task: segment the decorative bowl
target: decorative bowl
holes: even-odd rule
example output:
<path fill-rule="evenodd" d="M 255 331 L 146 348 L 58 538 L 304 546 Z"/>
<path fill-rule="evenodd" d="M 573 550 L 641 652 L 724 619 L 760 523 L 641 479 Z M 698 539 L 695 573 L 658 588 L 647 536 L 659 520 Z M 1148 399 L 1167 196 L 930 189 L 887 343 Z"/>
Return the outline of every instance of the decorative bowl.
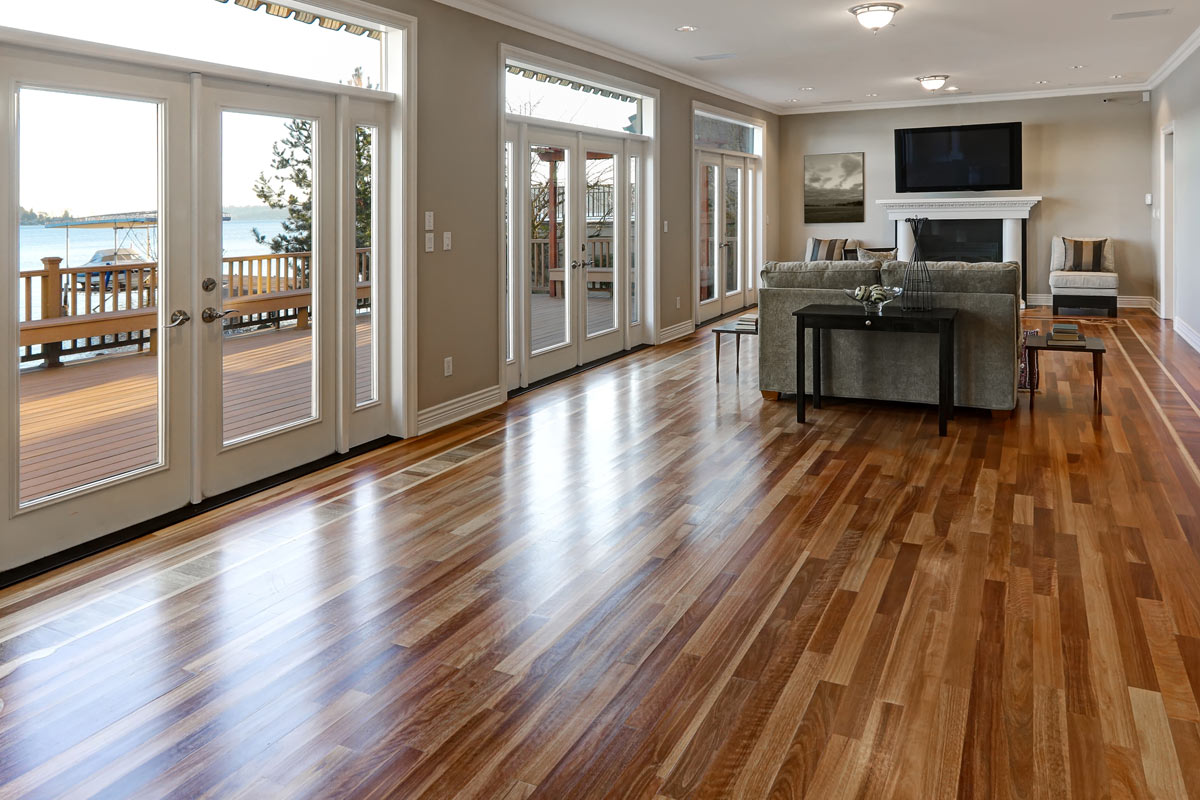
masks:
<path fill-rule="evenodd" d="M 843 289 L 844 293 L 849 297 L 862 303 L 865 314 L 882 314 L 882 307 L 903 294 L 903 288 L 896 286 L 885 286 L 877 284 L 875 285 L 862 285 L 853 289 Z"/>

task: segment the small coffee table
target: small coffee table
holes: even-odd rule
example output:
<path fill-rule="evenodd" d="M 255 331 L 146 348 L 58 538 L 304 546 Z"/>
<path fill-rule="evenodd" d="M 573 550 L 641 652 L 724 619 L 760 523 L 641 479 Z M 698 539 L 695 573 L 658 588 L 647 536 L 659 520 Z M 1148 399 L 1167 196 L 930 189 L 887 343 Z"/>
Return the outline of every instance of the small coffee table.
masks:
<path fill-rule="evenodd" d="M 1086 337 L 1084 347 L 1072 347 L 1048 345 L 1046 335 L 1028 336 L 1025 346 L 1030 353 L 1033 368 L 1037 368 L 1039 364 L 1039 352 L 1043 351 L 1073 353 L 1091 353 L 1093 362 L 1093 395 L 1098 413 L 1102 410 L 1103 357 L 1106 352 L 1106 346 L 1101 338 L 1093 337 Z M 1030 391 L 1030 408 L 1032 409 L 1036 392 Z"/>
<path fill-rule="evenodd" d="M 722 334 L 732 334 L 735 338 L 735 372 L 740 373 L 740 340 L 743 335 L 758 336 L 758 329 L 738 328 L 735 323 L 717 326 L 712 329 L 715 338 L 716 350 L 716 382 L 719 383 L 720 349 Z"/>

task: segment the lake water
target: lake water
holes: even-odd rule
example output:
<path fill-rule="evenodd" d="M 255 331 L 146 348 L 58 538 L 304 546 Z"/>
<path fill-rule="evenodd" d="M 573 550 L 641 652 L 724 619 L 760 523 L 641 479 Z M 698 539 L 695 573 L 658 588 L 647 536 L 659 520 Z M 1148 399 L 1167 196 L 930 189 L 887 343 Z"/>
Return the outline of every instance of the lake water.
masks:
<path fill-rule="evenodd" d="M 43 257 L 64 257 L 64 266 L 79 266 L 88 262 L 97 251 L 114 248 L 113 230 L 99 229 L 71 229 L 68 237 L 66 228 L 49 228 L 42 226 L 19 226 L 19 265 L 21 270 L 41 270 Z M 247 219 L 222 222 L 223 250 L 225 256 L 269 254 L 269 246 L 257 244 L 253 232 L 255 228 L 268 239 L 282 231 L 281 220 L 275 219 L 261 220 Z M 116 247 L 128 247 L 142 253 L 146 252 L 146 229 L 127 232 L 117 231 Z M 32 287 L 33 319 L 40 318 L 40 281 L 34 281 Z M 25 282 L 21 281 L 19 295 L 21 318 L 24 319 L 25 297 Z M 152 238 L 153 251 L 157 251 L 157 242 Z"/>
<path fill-rule="evenodd" d="M 68 234 L 66 228 L 49 228 L 42 226 L 19 226 L 19 265 L 22 270 L 41 269 L 41 258 L 56 256 L 66 259 L 64 266 L 78 266 L 88 262 L 96 251 L 114 248 L 113 230 L 70 228 L 69 239 L 69 252 L 67 252 Z M 224 256 L 269 254 L 269 247 L 257 244 L 252 233 L 256 227 L 268 239 L 281 231 L 281 219 L 224 221 L 222 228 Z M 117 247 L 131 247 L 141 252 L 145 251 L 146 233 L 145 229 L 117 232 Z"/>

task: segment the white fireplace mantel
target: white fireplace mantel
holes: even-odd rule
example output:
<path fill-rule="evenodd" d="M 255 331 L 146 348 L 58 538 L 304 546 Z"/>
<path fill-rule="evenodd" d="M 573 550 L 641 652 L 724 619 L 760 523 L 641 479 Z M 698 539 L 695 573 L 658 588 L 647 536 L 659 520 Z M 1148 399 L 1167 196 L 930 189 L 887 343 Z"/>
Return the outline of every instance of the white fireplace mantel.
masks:
<path fill-rule="evenodd" d="M 995 196 L 976 198 L 911 198 L 878 200 L 877 204 L 887 211 L 889 220 L 904 220 L 911 217 L 923 217 L 931 219 L 1028 219 L 1032 208 L 1042 200 L 1041 196 Z"/>
<path fill-rule="evenodd" d="M 1002 219 L 1002 260 L 1018 263 L 1023 271 L 1024 235 L 1022 221 L 1028 219 L 1032 210 L 1043 198 L 1039 196 L 992 196 L 975 198 L 913 198 L 877 200 L 877 204 L 887 211 L 889 220 L 898 221 L 896 238 L 897 258 L 905 262 L 911 258 L 915 243 L 909 225 L 903 224 L 906 219 L 916 217 L 945 220 L 968 219 Z"/>

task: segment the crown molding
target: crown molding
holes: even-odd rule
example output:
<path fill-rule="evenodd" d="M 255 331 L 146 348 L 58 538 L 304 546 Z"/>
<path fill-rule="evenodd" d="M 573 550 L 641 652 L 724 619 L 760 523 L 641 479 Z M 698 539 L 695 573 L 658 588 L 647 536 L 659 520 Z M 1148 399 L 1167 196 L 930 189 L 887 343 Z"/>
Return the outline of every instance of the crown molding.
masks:
<path fill-rule="evenodd" d="M 519 30 L 573 47 L 659 76 L 732 101 L 772 113 L 780 113 L 780 107 L 732 89 L 700 79 L 641 56 L 503 7 L 486 0 L 434 0 L 439 3 Z"/>
<path fill-rule="evenodd" d="M 1000 102 L 1108 94 L 1118 94 L 1145 91 L 1151 89 L 1147 83 L 1076 87 L 1065 90 L 1043 90 L 986 94 L 944 95 L 916 100 L 834 104 L 817 107 L 788 108 L 777 113 L 787 116 L 855 111 L 878 110 Z"/>
<path fill-rule="evenodd" d="M 1147 82 L 1147 88 L 1152 90 L 1157 88 L 1185 61 L 1200 48 L 1200 27 L 1198 27 L 1166 61 L 1162 66 L 1151 75 Z"/>

